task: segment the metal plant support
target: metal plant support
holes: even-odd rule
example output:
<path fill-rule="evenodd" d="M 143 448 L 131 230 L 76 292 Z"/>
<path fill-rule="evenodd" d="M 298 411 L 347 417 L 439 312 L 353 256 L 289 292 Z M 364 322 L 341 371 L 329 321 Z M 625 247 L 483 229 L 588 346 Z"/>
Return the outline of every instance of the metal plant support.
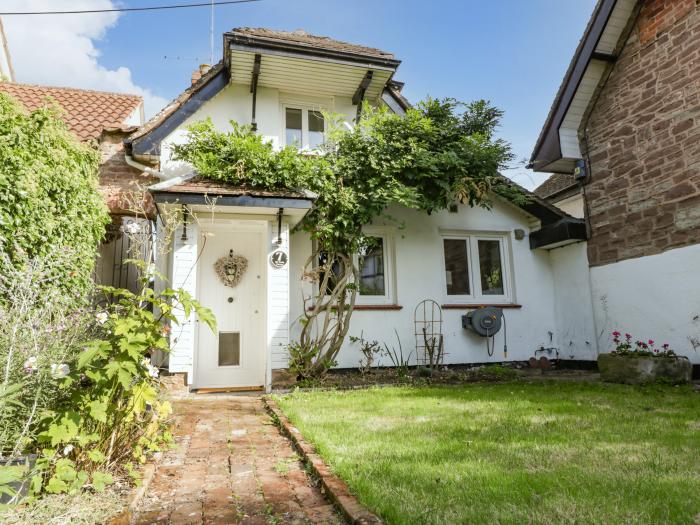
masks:
<path fill-rule="evenodd" d="M 427 366 L 432 369 L 442 364 L 445 355 L 444 348 L 444 340 L 442 332 L 443 319 L 442 310 L 439 304 L 433 300 L 427 299 L 420 302 L 414 310 L 414 330 L 416 349 L 416 358 L 419 365 Z"/>

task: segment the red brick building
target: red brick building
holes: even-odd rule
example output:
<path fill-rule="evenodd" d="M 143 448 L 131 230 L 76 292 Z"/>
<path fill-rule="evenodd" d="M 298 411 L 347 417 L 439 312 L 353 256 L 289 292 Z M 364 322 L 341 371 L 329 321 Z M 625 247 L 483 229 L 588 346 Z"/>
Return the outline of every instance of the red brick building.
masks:
<path fill-rule="evenodd" d="M 643 337 L 669 339 L 679 351 L 695 362 L 700 362 L 700 2 L 696 0 L 600 0 L 573 58 L 533 152 L 531 165 L 535 170 L 556 173 L 539 190 L 539 194 L 556 199 L 556 194 L 543 195 L 550 188 L 582 196 L 589 237 L 587 249 L 597 333 L 604 335 L 616 327 Z"/>

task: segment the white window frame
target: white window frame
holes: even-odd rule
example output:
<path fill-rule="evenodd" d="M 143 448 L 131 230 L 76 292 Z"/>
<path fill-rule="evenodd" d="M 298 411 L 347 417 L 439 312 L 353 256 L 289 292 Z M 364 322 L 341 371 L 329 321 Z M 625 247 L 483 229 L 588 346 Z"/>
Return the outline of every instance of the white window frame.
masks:
<path fill-rule="evenodd" d="M 287 109 L 292 109 L 301 110 L 302 114 L 301 118 L 302 122 L 302 141 L 299 151 L 306 152 L 315 152 L 319 150 L 315 149 L 311 149 L 309 145 L 308 113 L 311 111 L 322 113 L 327 109 L 317 105 L 305 103 L 298 103 L 291 101 L 282 104 L 282 109 L 281 113 L 282 117 L 282 127 L 281 142 L 282 146 L 293 146 L 286 143 L 286 113 Z M 328 125 L 324 117 L 324 142 Z"/>
<path fill-rule="evenodd" d="M 513 304 L 515 300 L 512 276 L 512 262 L 510 240 L 510 234 L 506 232 L 501 233 L 470 231 L 441 231 L 440 248 L 442 255 L 442 286 L 446 304 Z M 470 294 L 451 295 L 447 294 L 447 286 L 446 263 L 444 245 L 444 240 L 463 240 L 467 246 L 467 260 L 469 276 L 469 284 Z M 478 240 L 494 240 L 499 241 L 504 295 L 487 295 L 482 293 L 481 282 L 481 272 L 478 254 Z"/>
<path fill-rule="evenodd" d="M 380 296 L 378 295 L 364 296 L 358 291 L 356 299 L 356 304 L 363 305 L 392 305 L 396 304 L 395 289 L 394 253 L 393 238 L 388 232 L 380 230 L 369 230 L 364 233 L 370 237 L 380 238 L 383 244 L 384 268 L 385 294 Z M 359 264 L 359 255 L 355 254 L 353 258 L 355 266 L 361 271 Z"/>
<path fill-rule="evenodd" d="M 384 264 L 385 294 L 381 296 L 377 295 L 369 296 L 363 296 L 358 292 L 355 305 L 396 305 L 396 287 L 394 259 L 394 238 L 389 232 L 373 230 L 369 232 L 365 232 L 368 236 L 380 238 L 382 239 L 384 251 Z M 359 254 L 353 254 L 353 261 L 359 271 Z M 317 295 L 320 292 L 319 287 L 319 283 L 314 284 Z M 318 263 L 314 262 L 315 266 Z"/>

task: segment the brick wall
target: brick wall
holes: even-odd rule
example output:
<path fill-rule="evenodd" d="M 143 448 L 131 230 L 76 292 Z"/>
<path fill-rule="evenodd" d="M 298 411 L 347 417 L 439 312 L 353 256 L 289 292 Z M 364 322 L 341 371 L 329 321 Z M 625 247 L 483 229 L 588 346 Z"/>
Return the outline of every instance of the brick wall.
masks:
<path fill-rule="evenodd" d="M 100 189 L 112 214 L 131 214 L 142 209 L 152 217 L 156 211 L 150 195 L 144 193 L 145 187 L 157 181 L 153 178 L 128 165 L 125 160 L 124 155 L 123 141 L 128 134 L 120 131 L 105 131 L 100 138 L 99 149 L 101 157 L 100 172 Z"/>
<path fill-rule="evenodd" d="M 587 146 L 590 163 L 590 180 L 586 186 L 591 235 L 588 245 L 590 265 L 601 265 L 625 259 L 649 255 L 700 242 L 700 2 L 696 0 L 647 0 L 643 5 L 632 32 L 600 93 L 582 134 L 582 145 Z"/>

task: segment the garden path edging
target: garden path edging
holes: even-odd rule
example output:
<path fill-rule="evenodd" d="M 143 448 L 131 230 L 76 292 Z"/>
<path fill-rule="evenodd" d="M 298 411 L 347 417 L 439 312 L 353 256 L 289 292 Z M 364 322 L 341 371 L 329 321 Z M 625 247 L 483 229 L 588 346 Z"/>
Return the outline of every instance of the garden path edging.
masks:
<path fill-rule="evenodd" d="M 317 454 L 313 446 L 306 442 L 297 428 L 292 425 L 286 416 L 279 408 L 274 400 L 266 395 L 263 399 L 264 405 L 281 431 L 292 443 L 302 457 L 303 461 L 319 479 L 326 495 L 346 519 L 350 523 L 354 525 L 379 525 L 384 524 L 382 520 L 359 503 L 346 484 L 339 477 L 332 473 L 321 457 Z"/>
<path fill-rule="evenodd" d="M 131 492 L 128 503 L 126 508 L 118 514 L 107 521 L 107 525 L 130 525 L 134 514 L 134 512 L 143 496 L 146 492 L 155 473 L 156 467 L 155 463 L 147 463 L 143 468 L 143 475 L 141 479 L 141 484 L 133 490 Z"/>

